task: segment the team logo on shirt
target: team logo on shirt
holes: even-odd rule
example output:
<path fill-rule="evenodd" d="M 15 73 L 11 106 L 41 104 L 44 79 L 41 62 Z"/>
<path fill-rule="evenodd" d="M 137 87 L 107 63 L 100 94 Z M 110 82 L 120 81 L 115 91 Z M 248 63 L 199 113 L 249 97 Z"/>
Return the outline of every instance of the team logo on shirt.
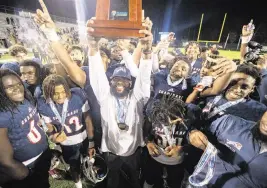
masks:
<path fill-rule="evenodd" d="M 242 148 L 242 144 L 238 142 L 231 141 L 227 139 L 225 145 L 234 152 L 235 152 L 235 148 L 236 149 L 240 151 Z"/>
<path fill-rule="evenodd" d="M 171 92 L 174 92 L 174 89 L 172 88 L 167 91 Z"/>

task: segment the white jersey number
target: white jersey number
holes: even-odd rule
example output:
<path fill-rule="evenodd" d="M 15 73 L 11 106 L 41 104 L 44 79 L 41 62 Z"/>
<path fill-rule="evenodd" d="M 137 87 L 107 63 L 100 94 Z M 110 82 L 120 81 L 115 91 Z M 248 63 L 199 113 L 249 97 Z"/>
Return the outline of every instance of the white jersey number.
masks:
<path fill-rule="evenodd" d="M 35 144 L 39 142 L 41 139 L 41 135 L 37 129 L 36 129 L 35 125 L 35 121 L 33 120 L 31 121 L 30 122 L 30 131 L 27 136 L 27 137 L 31 143 Z"/>
<path fill-rule="evenodd" d="M 70 127 L 71 126 L 74 124 L 75 126 L 75 132 L 80 130 L 81 129 L 83 125 L 81 123 L 80 125 L 79 118 L 76 116 L 74 116 L 70 118 L 69 121 L 69 127 L 68 125 L 64 125 L 65 128 L 67 133 L 71 133 L 73 132 Z"/>

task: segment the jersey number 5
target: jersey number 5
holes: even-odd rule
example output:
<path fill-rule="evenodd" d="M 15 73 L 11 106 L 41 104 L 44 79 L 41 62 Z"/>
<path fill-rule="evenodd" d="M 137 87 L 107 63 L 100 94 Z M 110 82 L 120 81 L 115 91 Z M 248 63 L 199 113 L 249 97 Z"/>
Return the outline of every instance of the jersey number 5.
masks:
<path fill-rule="evenodd" d="M 34 144 L 38 143 L 41 139 L 41 135 L 37 129 L 36 129 L 34 125 L 34 121 L 33 119 L 30 123 L 30 131 L 27 136 L 30 142 Z"/>

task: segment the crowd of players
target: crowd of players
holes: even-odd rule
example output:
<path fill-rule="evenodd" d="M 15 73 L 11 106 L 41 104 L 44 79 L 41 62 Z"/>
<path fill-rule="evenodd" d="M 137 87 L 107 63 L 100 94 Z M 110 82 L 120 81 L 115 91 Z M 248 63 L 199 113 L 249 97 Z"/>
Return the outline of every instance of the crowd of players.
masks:
<path fill-rule="evenodd" d="M 90 160 L 100 154 L 108 168 L 108 172 L 104 186 L 110 188 L 118 188 L 122 177 L 127 179 L 131 187 L 137 188 L 166 187 L 186 187 L 263 188 L 267 187 L 267 169 L 264 162 L 267 158 L 267 128 L 266 85 L 267 60 L 265 56 L 260 56 L 253 62 L 248 62 L 243 58 L 247 50 L 247 45 L 253 35 L 253 30 L 244 25 L 242 32 L 241 59 L 238 65 L 228 58 L 219 56 L 217 49 L 201 48 L 197 42 L 190 42 L 185 49 L 185 54 L 175 50 L 169 51 L 169 45 L 175 39 L 173 33 L 152 48 L 152 22 L 147 18 L 143 23 L 147 30 L 139 30 L 146 36 L 137 41 L 122 39 L 112 42 L 104 38 L 99 39 L 92 37 L 93 28 L 87 27 L 88 36 L 86 49 L 79 46 L 64 47 L 56 31 L 56 26 L 49 14 L 44 2 L 40 0 L 42 10 L 37 10 L 35 20 L 49 42 L 51 63 L 44 65 L 36 58 L 28 59 L 26 47 L 15 45 L 8 50 L 17 62 L 5 63 L 0 70 L 0 188 L 50 188 L 48 181 L 51 157 L 48 140 L 60 146 L 64 160 L 70 167 L 69 171 L 77 188 L 83 187 L 81 180 L 83 176 L 80 157 L 88 155 Z M 92 18 L 88 23 L 94 23 Z M 120 175 L 123 170 L 124 176 Z"/>

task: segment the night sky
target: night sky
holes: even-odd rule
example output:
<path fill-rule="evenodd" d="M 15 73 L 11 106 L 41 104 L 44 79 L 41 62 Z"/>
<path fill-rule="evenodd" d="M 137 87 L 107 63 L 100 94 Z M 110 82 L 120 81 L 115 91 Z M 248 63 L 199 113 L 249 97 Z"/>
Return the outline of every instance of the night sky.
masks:
<path fill-rule="evenodd" d="M 260 42 L 267 42 L 267 19 L 265 7 L 262 3 L 267 0 L 254 0 L 249 2 L 244 0 L 143 0 L 143 7 L 145 10 L 145 15 L 150 17 L 154 23 L 154 32 L 157 33 L 161 31 L 171 31 L 175 32 L 178 40 L 185 39 L 192 40 L 196 40 L 201 16 L 202 13 L 205 13 L 202 33 L 200 38 L 204 40 L 217 40 L 225 12 L 229 14 L 225 24 L 225 28 L 221 39 L 224 40 L 229 32 L 239 35 L 240 34 L 242 25 L 247 24 L 253 18 L 256 26 L 256 39 Z M 46 3 L 50 12 L 55 15 L 72 18 L 76 18 L 75 1 L 80 3 L 80 6 L 84 8 L 86 20 L 95 15 L 95 8 L 96 0 L 45 0 Z M 40 7 L 37 0 L 1 0 L 0 5 L 5 5 L 33 10 Z"/>

